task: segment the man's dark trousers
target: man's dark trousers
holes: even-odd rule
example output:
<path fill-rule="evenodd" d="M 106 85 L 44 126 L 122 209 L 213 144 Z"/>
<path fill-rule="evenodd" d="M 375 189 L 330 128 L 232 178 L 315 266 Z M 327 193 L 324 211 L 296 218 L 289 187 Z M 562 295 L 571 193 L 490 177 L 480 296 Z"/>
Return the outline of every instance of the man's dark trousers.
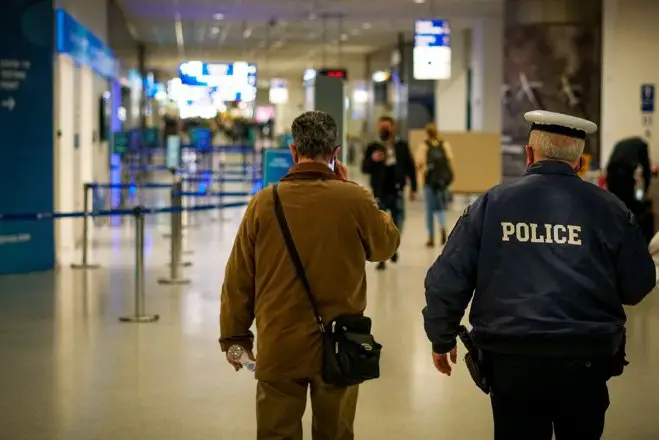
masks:
<path fill-rule="evenodd" d="M 404 197 L 402 191 L 384 193 L 383 195 L 377 198 L 379 208 L 384 211 L 389 212 L 397 228 L 402 232 L 405 215 Z"/>
<path fill-rule="evenodd" d="M 516 356 L 491 353 L 485 353 L 485 370 L 491 385 L 492 392 L 491 396 L 495 428 L 495 440 L 551 440 L 554 432 L 557 440 L 600 440 L 604 429 L 605 415 L 609 405 L 607 381 L 610 377 L 612 360 L 608 359 L 598 360 Z"/>

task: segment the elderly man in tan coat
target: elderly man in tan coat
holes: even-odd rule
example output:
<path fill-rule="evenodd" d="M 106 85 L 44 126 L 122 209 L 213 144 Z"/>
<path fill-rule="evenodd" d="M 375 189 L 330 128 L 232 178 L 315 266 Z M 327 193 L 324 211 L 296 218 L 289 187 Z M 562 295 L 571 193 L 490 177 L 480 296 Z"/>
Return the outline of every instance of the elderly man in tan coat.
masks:
<path fill-rule="evenodd" d="M 276 219 L 272 188 L 265 188 L 251 200 L 239 229 L 227 267 L 221 298 L 221 345 L 224 352 L 238 345 L 251 356 L 253 336 L 249 329 L 255 319 L 257 334 L 257 427 L 259 440 L 302 440 L 301 422 L 310 388 L 313 413 L 313 440 L 352 440 L 358 390 L 356 386 L 341 388 L 327 386 L 321 379 L 322 341 L 315 317 L 302 283 L 297 277 Z M 337 128 L 333 119 L 326 113 L 315 111 L 302 114 L 293 123 L 292 131 L 294 142 L 290 147 L 296 163 L 278 185 L 278 192 L 288 224 L 324 322 L 342 314 L 362 314 L 366 307 L 366 261 L 385 261 L 395 253 L 399 244 L 399 233 L 390 216 L 378 208 L 372 194 L 348 180 L 345 166 L 335 159 L 338 150 L 336 146 Z M 238 369 L 242 366 L 228 356 L 228 361 Z M 335 162 L 336 173 L 329 167 Z"/>

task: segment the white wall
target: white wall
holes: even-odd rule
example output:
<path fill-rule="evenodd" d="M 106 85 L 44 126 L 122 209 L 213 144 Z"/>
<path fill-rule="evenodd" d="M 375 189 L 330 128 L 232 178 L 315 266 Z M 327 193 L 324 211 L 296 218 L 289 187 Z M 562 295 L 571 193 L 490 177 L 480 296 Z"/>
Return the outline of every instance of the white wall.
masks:
<path fill-rule="evenodd" d="M 659 2 L 655 0 L 604 0 L 602 94 L 601 143 L 601 158 L 604 166 L 616 141 L 629 136 L 643 136 L 645 132 L 641 110 L 641 84 L 648 83 L 659 85 L 659 60 L 657 46 L 659 39 L 659 29 L 656 18 L 659 14 Z M 650 138 L 651 158 L 655 161 L 659 160 L 659 143 Z"/>
<path fill-rule="evenodd" d="M 74 139 L 75 131 L 75 101 L 72 97 L 75 85 L 75 71 L 77 67 L 70 58 L 58 55 L 56 63 L 56 82 L 55 86 L 56 96 L 55 110 L 56 124 L 56 137 L 54 157 L 55 161 L 55 212 L 70 212 L 75 210 L 75 159 Z M 75 241 L 75 219 L 62 219 L 55 222 L 56 261 L 60 264 L 70 261 Z"/>
<path fill-rule="evenodd" d="M 303 112 L 305 111 L 305 93 L 302 82 L 299 78 L 298 81 L 288 81 L 288 90 L 289 96 L 288 103 L 284 104 L 279 104 L 275 106 L 275 133 L 280 134 L 290 130 L 293 120 Z"/>
<path fill-rule="evenodd" d="M 440 131 L 465 131 L 467 127 L 467 74 L 469 61 L 467 57 L 467 38 L 465 30 L 460 30 L 451 34 L 451 78 L 447 80 L 439 80 L 435 81 L 435 92 L 436 114 L 435 121 Z"/>
<path fill-rule="evenodd" d="M 472 131 L 501 132 L 502 114 L 501 95 L 503 75 L 503 17 L 489 17 L 475 20 L 472 28 L 471 39 L 472 93 L 471 99 L 472 119 Z"/>

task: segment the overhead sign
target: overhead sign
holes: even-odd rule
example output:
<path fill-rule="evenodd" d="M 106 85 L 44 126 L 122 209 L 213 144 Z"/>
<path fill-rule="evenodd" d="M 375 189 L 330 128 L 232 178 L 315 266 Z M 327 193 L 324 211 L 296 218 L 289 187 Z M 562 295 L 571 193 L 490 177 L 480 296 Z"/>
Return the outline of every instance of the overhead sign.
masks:
<path fill-rule="evenodd" d="M 263 178 L 263 187 L 278 183 L 289 171 L 294 164 L 292 154 L 289 149 L 265 149 L 263 156 L 262 174 Z"/>
<path fill-rule="evenodd" d="M 415 25 L 413 59 L 413 75 L 415 79 L 422 80 L 428 80 L 449 79 L 451 76 L 451 62 L 450 29 L 448 23 L 443 20 L 416 20 Z"/>
<path fill-rule="evenodd" d="M 110 78 L 117 78 L 118 66 L 112 51 L 98 38 L 94 34 L 79 23 L 69 14 L 63 9 L 58 9 L 56 13 L 56 48 L 58 53 L 70 56 L 75 62 L 89 67 L 101 75 Z"/>
<path fill-rule="evenodd" d="M 288 102 L 289 94 L 288 95 L 287 81 L 279 78 L 275 78 L 270 81 L 269 96 L 269 100 L 271 104 L 285 104 Z"/>
<path fill-rule="evenodd" d="M 14 0 L 2 3 L 0 26 L 2 33 L 0 40 L 0 132 L 2 136 L 2 146 L 0 150 L 0 161 L 3 165 L 0 178 L 0 214 L 37 213 L 49 213 L 54 211 L 54 197 L 53 92 L 54 74 L 52 61 L 55 30 L 55 15 L 51 0 Z M 55 263 L 54 226 L 52 221 L 35 221 L 0 221 L 0 274 L 22 273 L 53 268 Z"/>
<path fill-rule="evenodd" d="M 655 84 L 643 84 L 641 87 L 641 112 L 646 113 L 654 113 L 655 109 Z"/>
<path fill-rule="evenodd" d="M 344 80 L 348 79 L 347 69 L 343 68 L 334 68 L 330 69 L 324 68 L 326 69 L 322 69 L 318 70 L 317 75 L 320 76 L 333 77 L 340 78 Z"/>
<path fill-rule="evenodd" d="M 255 64 L 249 64 L 244 62 L 226 63 L 206 63 L 198 61 L 187 61 L 179 65 L 179 75 L 182 85 L 211 87 L 216 89 L 225 101 L 253 101 L 256 95 L 257 79 L 256 74 L 257 70 Z"/>

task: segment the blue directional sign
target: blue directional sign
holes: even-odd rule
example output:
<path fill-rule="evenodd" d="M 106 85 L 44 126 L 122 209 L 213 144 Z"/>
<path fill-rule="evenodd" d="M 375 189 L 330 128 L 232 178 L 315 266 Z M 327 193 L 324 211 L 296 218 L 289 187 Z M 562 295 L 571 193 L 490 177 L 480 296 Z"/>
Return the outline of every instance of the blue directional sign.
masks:
<path fill-rule="evenodd" d="M 263 157 L 263 167 L 262 171 L 263 181 L 263 188 L 276 183 L 277 183 L 287 174 L 289 170 L 294 164 L 292 154 L 289 149 L 265 149 Z"/>
<path fill-rule="evenodd" d="M 438 20 L 431 19 L 427 20 L 416 20 L 415 25 L 413 59 L 413 70 L 414 78 L 422 80 L 448 79 L 451 75 L 451 67 L 450 28 L 447 22 L 443 20 Z"/>
<path fill-rule="evenodd" d="M 94 34 L 79 23 L 72 16 L 62 9 L 58 9 L 56 13 L 57 20 L 56 31 L 57 36 L 56 47 L 58 53 L 66 54 L 70 56 L 78 63 L 89 67 L 101 75 L 111 78 L 116 78 L 118 71 L 118 67 L 117 62 L 111 50 L 98 39 Z"/>
<path fill-rule="evenodd" d="M 644 113 L 654 113 L 655 109 L 655 84 L 643 84 L 641 87 L 641 111 Z"/>
<path fill-rule="evenodd" d="M 2 138 L 0 145 L 0 189 L 0 214 L 39 213 L 51 213 L 54 208 L 53 84 L 54 80 L 53 64 L 54 28 L 55 18 L 52 0 L 14 0 L 2 3 L 0 26 L 2 33 L 0 40 L 0 131 Z M 35 221 L 26 222 L 0 221 L 0 274 L 22 273 L 53 268 L 55 263 L 54 228 L 52 221 Z"/>

